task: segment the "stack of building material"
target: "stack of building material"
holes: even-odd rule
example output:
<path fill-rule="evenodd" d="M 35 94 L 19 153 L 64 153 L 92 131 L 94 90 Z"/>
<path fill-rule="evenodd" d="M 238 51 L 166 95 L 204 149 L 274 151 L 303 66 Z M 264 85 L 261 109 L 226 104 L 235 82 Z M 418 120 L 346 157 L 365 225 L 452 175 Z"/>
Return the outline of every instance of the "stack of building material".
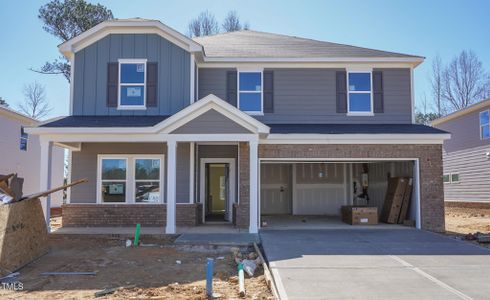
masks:
<path fill-rule="evenodd" d="M 406 217 L 410 203 L 411 194 L 412 188 L 412 179 L 408 177 L 393 177 L 389 178 L 387 191 L 386 193 L 385 200 L 380 218 L 381 221 L 387 223 L 392 224 L 403 223 Z"/>
<path fill-rule="evenodd" d="M 18 269 L 47 252 L 47 229 L 40 200 L 37 197 L 29 200 L 13 202 L 6 205 L 0 205 L 0 275 L 6 275 Z"/>
<path fill-rule="evenodd" d="M 46 223 L 41 203 L 39 198 L 48 196 L 50 194 L 67 188 L 80 183 L 88 181 L 85 179 L 79 180 L 63 186 L 46 191 L 25 196 L 22 195 L 22 179 L 17 178 L 15 174 L 3 176 L 0 175 L 0 191 L 4 204 L 0 206 L 0 277 L 13 272 L 47 252 L 48 248 L 47 241 L 48 240 Z"/>

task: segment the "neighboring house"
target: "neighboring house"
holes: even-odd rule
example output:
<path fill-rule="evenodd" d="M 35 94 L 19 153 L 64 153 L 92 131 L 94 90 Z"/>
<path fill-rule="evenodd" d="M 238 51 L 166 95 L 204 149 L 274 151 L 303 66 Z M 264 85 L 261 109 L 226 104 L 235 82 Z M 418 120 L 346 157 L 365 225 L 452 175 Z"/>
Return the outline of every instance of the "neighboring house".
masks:
<path fill-rule="evenodd" d="M 444 142 L 443 149 L 443 161 L 444 173 L 443 177 L 444 185 L 444 195 L 446 201 L 490 202 L 490 98 L 443 117 L 432 121 L 433 126 L 451 133 L 451 139 Z"/>
<path fill-rule="evenodd" d="M 435 231 L 444 231 L 444 211 L 442 173 L 442 142 L 450 136 L 446 132 L 426 126 L 414 124 L 413 69 L 423 62 L 423 57 L 395 53 L 256 31 L 240 31 L 190 39 L 156 20 L 136 19 L 105 21 L 59 46 L 61 53 L 70 60 L 72 67 L 70 116 L 30 129 L 30 133 L 42 136 L 46 148 L 53 142 L 71 149 L 71 179 L 89 177 L 89 182 L 72 188 L 68 204 L 63 206 L 63 226 L 115 226 L 141 224 L 145 226 L 165 226 L 167 233 L 175 233 L 178 227 L 218 221 L 232 223 L 256 233 L 261 225 L 260 219 L 269 215 L 339 215 L 341 205 L 362 202 L 362 186 L 368 184 L 369 204 L 382 207 L 389 176 L 413 176 L 414 189 L 410 215 L 417 227 Z"/>
<path fill-rule="evenodd" d="M 40 122 L 0 104 L 0 174 L 4 174 L 17 173 L 19 177 L 24 178 L 23 189 L 23 194 L 27 195 L 40 192 L 40 169 L 41 153 L 39 137 L 35 135 L 29 135 L 25 129 L 26 127 L 37 126 Z M 64 176 L 64 150 L 58 147 L 54 147 L 52 155 L 52 186 L 59 186 L 63 184 Z M 63 197 L 62 193 L 54 193 L 51 198 L 51 207 L 60 207 L 63 203 Z M 45 206 L 45 200 L 42 200 L 43 206 Z"/>

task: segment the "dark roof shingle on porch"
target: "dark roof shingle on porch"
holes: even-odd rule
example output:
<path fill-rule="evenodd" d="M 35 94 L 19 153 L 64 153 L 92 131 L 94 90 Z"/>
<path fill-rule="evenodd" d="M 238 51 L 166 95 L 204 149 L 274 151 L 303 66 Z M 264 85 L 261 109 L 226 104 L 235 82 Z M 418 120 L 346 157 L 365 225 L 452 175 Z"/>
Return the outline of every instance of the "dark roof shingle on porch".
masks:
<path fill-rule="evenodd" d="M 270 129 L 270 134 L 443 134 L 447 132 L 442 130 L 428 126 L 416 124 L 266 124 Z M 115 127 L 150 127 L 154 126 L 168 118 L 170 116 L 69 116 L 43 124 L 39 127 L 58 128 L 81 128 L 86 127 L 91 128 L 102 127 L 100 128 Z"/>

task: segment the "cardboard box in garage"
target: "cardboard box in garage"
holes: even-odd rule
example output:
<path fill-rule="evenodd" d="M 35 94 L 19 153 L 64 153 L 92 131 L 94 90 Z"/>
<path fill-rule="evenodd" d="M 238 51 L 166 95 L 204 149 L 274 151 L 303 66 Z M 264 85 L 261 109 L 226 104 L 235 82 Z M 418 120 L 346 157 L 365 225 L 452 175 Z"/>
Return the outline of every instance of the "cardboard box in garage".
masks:
<path fill-rule="evenodd" d="M 373 225 L 378 224 L 378 211 L 377 207 L 359 206 L 342 206 L 341 211 L 342 221 L 348 224 L 355 225 Z"/>

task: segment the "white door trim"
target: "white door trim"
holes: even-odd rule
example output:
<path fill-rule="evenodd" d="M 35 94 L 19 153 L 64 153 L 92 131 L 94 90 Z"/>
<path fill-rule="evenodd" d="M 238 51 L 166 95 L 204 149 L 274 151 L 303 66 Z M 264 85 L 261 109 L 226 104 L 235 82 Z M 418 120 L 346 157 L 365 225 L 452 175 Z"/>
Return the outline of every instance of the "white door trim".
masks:
<path fill-rule="evenodd" d="M 229 164 L 229 183 L 228 208 L 230 219 L 230 223 L 233 222 L 233 203 L 235 203 L 235 189 L 236 185 L 235 181 L 236 177 L 235 162 L 235 158 L 200 158 L 200 166 L 199 175 L 200 181 L 199 190 L 199 202 L 202 206 L 202 222 L 205 223 L 205 204 L 206 206 L 205 197 L 205 163 L 225 163 Z"/>

